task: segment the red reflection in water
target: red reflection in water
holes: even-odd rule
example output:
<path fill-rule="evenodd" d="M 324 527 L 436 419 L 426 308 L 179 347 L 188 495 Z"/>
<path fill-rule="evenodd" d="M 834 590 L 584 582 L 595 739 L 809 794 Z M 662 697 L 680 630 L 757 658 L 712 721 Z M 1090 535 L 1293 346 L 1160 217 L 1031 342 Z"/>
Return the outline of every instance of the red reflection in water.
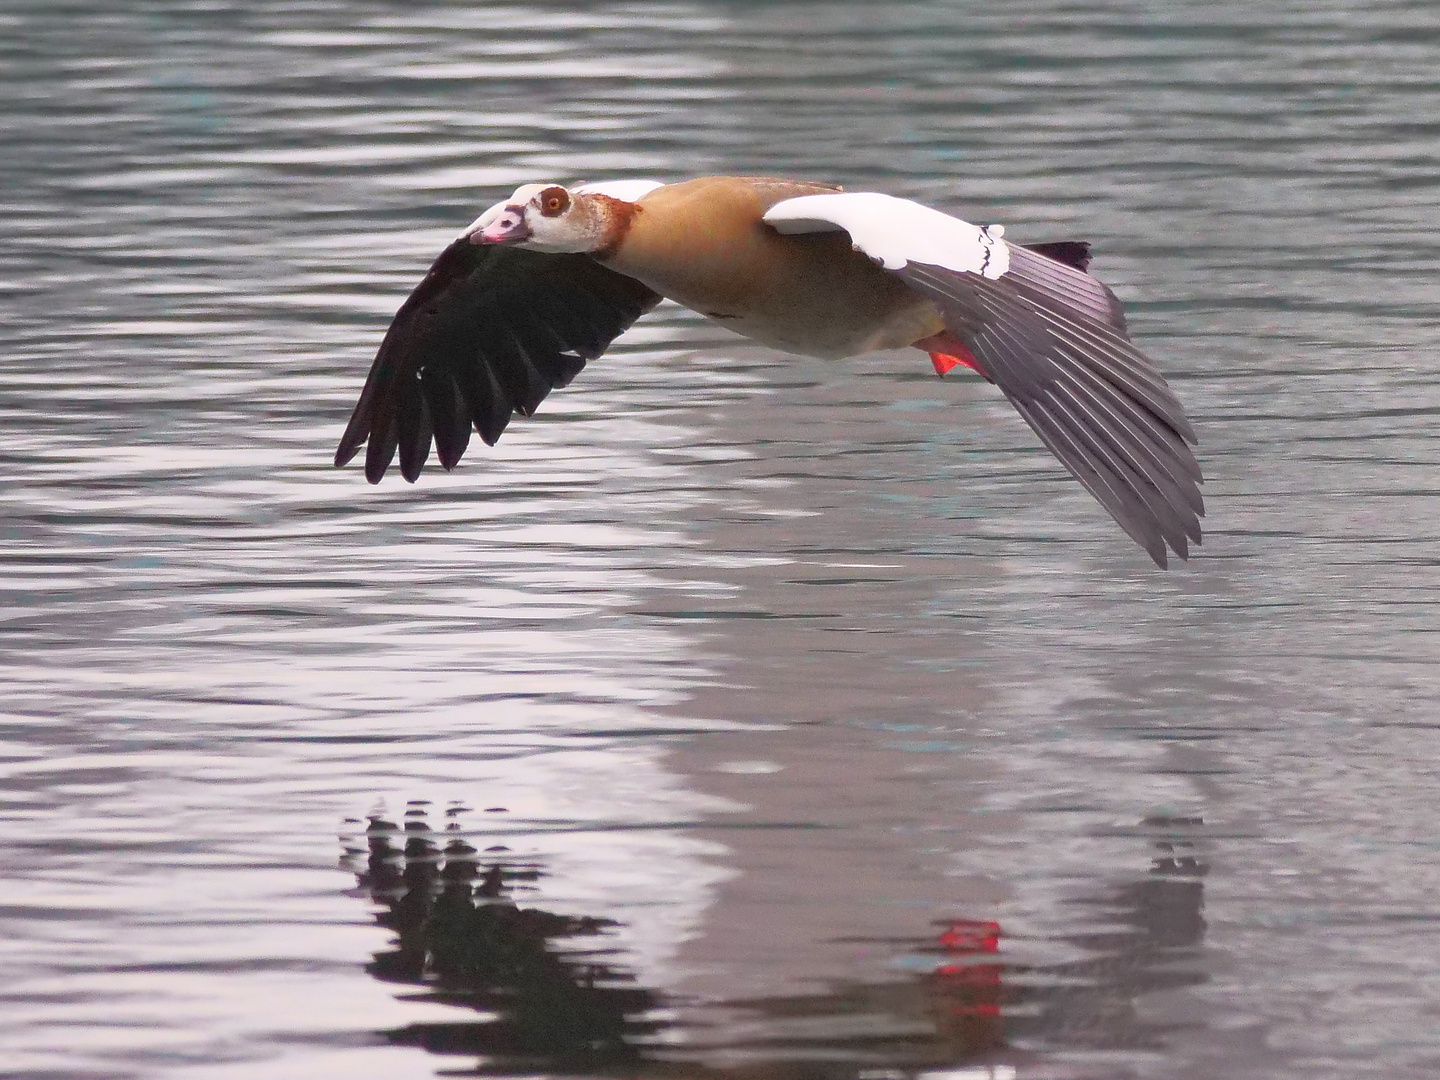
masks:
<path fill-rule="evenodd" d="M 1004 1046 L 1004 1028 L 1001 1013 L 1002 988 L 1001 977 L 1003 965 L 999 962 L 975 962 L 974 957 L 997 956 L 1001 931 L 997 921 L 953 920 L 939 936 L 938 942 L 948 959 L 931 973 L 929 989 L 940 1033 L 959 1042 L 972 1053 Z"/>

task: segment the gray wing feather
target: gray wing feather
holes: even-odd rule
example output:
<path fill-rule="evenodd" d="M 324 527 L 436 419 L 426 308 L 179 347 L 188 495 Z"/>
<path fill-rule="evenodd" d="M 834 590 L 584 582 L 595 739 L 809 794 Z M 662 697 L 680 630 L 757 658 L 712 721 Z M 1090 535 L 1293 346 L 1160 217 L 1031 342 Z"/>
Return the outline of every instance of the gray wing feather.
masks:
<path fill-rule="evenodd" d="M 1096 281 L 1093 288 L 1073 280 L 1089 276 L 1011 245 L 1011 270 L 998 279 L 913 262 L 893 272 L 935 303 L 951 332 L 970 349 L 978 363 L 1052 452 L 1160 567 L 1167 565 L 1167 546 L 1186 559 L 1190 542 L 1200 544 L 1204 505 L 1198 486 L 1203 477 L 1190 447 L 1197 439 L 1179 401 L 1151 362 L 1129 340 L 1112 294 Z"/>
<path fill-rule="evenodd" d="M 1104 323 L 1128 337 L 1128 329 L 1122 306 L 1111 290 L 1093 276 L 1045 254 L 1043 244 L 1039 251 L 1012 244 L 1009 248 L 1009 266 L 1006 276 L 1021 294 L 1063 306 L 1099 322 Z"/>

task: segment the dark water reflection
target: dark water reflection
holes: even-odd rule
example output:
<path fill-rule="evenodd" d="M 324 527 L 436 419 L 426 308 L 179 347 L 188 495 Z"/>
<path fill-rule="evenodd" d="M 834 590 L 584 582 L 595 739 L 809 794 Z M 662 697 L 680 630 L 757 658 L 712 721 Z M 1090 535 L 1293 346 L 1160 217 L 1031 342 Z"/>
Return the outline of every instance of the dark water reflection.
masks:
<path fill-rule="evenodd" d="M 429 1077 L 444 1069 L 948 1077 L 1427 1077 L 1439 1072 L 1436 799 L 1435 321 L 1440 22 L 1428 3 L 710 3 L 574 4 L 155 3 L 134 6 L 10 4 L 0 14 L 0 706 L 4 1063 L 18 1077 Z M 386 320 L 441 243 L 496 193 L 525 181 L 721 172 L 800 174 L 917 197 L 1032 240 L 1083 236 L 1197 421 L 1210 510 L 1203 553 L 1168 576 L 1152 571 L 986 388 L 888 353 L 837 365 L 777 357 L 667 308 L 456 472 L 372 489 L 328 460 Z M 398 813 L 413 800 L 475 808 L 361 887 L 335 857 L 336 822 Z"/>
<path fill-rule="evenodd" d="M 487 1022 L 412 1025 L 388 1036 L 397 1043 L 441 1053 L 479 1055 L 515 1066 L 573 1070 L 632 1063 L 640 1057 L 639 1043 L 664 1025 L 643 1017 L 661 1004 L 654 993 L 633 987 L 634 976 L 607 964 L 606 949 L 555 951 L 555 943 L 595 937 L 616 925 L 613 919 L 576 917 L 517 907 L 511 895 L 518 882 L 534 881 L 542 871 L 532 866 L 507 865 L 498 853 L 487 854 L 484 866 L 453 821 L 444 835 L 431 834 L 423 811 L 410 811 L 402 834 L 392 822 L 376 818 L 370 821 L 367 861 L 358 882 L 371 899 L 387 908 L 376 921 L 397 934 L 397 947 L 377 955 L 369 970 L 382 981 L 427 987 L 429 1000 L 494 1014 Z"/>

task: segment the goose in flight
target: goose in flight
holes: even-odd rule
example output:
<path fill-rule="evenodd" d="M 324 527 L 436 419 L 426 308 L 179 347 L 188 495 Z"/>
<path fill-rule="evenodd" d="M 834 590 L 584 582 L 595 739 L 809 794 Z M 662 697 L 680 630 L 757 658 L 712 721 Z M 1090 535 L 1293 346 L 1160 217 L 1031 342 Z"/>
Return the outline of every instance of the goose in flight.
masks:
<path fill-rule="evenodd" d="M 963 364 L 995 385 L 1053 454 L 1160 567 L 1201 541 L 1202 475 L 1191 448 L 1197 438 L 1176 396 L 1151 361 L 1130 341 L 1121 305 L 1110 289 L 1088 274 L 1089 244 L 1072 241 L 1024 246 L 1009 242 L 1000 226 L 979 227 L 905 199 L 782 179 L 711 176 L 673 184 L 631 180 L 579 185 L 530 184 L 488 209 L 443 251 L 397 313 L 383 340 L 336 454 L 336 466 L 347 464 L 365 445 L 365 477 L 378 483 L 398 451 L 402 476 L 414 482 L 433 447 L 447 471 L 461 459 L 473 431 L 493 446 L 515 412 L 529 417 L 552 389 L 565 386 L 640 316 L 667 297 L 747 337 L 783 351 L 828 359 L 909 346 L 926 352 L 940 375 Z"/>

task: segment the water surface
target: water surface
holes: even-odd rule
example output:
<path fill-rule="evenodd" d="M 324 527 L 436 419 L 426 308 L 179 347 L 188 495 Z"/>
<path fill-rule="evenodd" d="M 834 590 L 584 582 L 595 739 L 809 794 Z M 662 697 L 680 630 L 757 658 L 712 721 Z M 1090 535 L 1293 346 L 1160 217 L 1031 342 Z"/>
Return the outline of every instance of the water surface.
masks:
<path fill-rule="evenodd" d="M 276 4 L 10 5 L 0 19 L 0 293 L 0 699 L 4 740 L 3 1053 L 15 1077 L 573 1075 L 891 1078 L 1424 1077 L 1439 1069 L 1436 808 L 1435 324 L 1440 20 L 1418 3 L 836 3 L 817 4 Z M 914 197 L 1029 240 L 1085 237 L 1200 431 L 1209 512 L 1204 550 L 1168 575 L 1153 570 L 988 387 L 896 353 L 826 365 L 752 347 L 672 306 L 660 309 L 489 451 L 477 444 L 456 471 L 373 487 L 328 461 L 388 317 L 454 230 L 519 182 L 780 172 Z"/>

